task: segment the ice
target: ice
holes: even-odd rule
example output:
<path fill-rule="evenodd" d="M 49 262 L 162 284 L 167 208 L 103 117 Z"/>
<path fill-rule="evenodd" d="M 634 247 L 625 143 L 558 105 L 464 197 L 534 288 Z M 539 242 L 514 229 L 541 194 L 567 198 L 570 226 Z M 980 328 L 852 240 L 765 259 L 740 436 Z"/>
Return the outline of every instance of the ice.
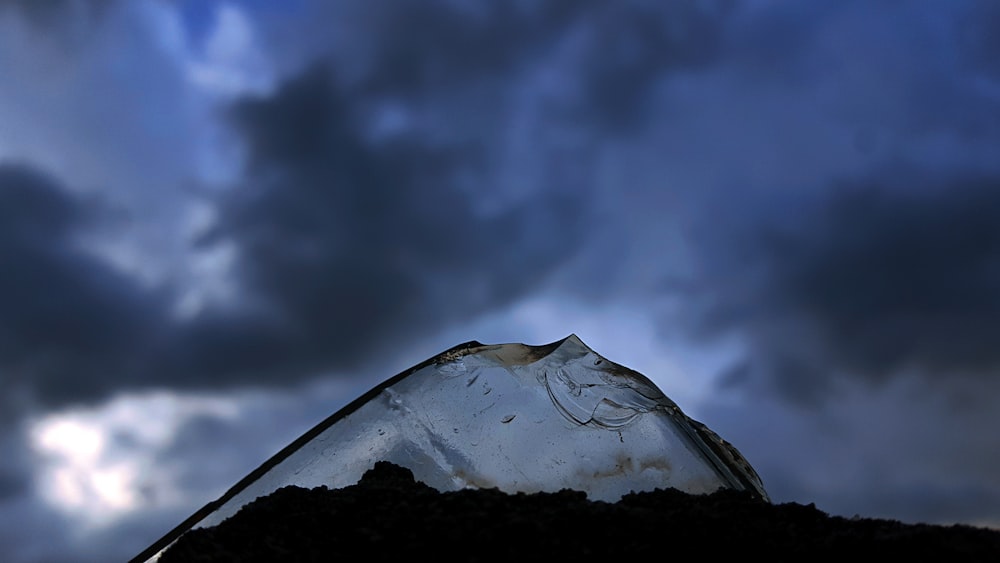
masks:
<path fill-rule="evenodd" d="M 147 550 L 135 560 L 147 561 L 188 529 L 218 524 L 251 501 L 287 485 L 338 488 L 354 484 L 378 461 L 388 461 L 411 469 L 416 479 L 444 492 L 468 488 L 497 488 L 506 492 L 554 492 L 564 489 L 584 491 L 591 500 L 615 501 L 625 494 L 671 487 L 694 494 L 713 492 L 721 487 L 747 491 L 766 500 L 767 495 L 756 472 L 735 448 L 699 422 L 690 419 L 644 375 L 601 357 L 573 335 L 543 347 L 518 344 L 486 345 L 472 342 L 457 346 L 383 382 L 313 428 Z"/>

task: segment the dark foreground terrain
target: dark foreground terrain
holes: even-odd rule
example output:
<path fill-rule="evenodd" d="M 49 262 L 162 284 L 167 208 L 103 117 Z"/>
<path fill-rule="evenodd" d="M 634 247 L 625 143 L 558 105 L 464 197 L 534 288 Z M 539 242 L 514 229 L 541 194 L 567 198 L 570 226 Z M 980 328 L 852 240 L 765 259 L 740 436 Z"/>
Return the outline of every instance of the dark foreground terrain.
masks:
<path fill-rule="evenodd" d="M 772 505 L 729 490 L 697 497 L 669 489 L 628 495 L 616 503 L 590 502 L 580 491 L 510 495 L 494 490 L 470 490 L 442 493 L 414 480 L 411 471 L 380 461 L 357 485 L 337 490 L 285 487 L 244 507 L 238 514 L 215 527 L 190 531 L 165 553 L 162 562 L 188 561 L 332 561 L 344 559 L 492 561 L 551 556 L 563 560 L 648 556 L 667 561 L 676 557 L 711 560 L 721 555 L 764 556 L 779 560 L 870 558 L 964 561 L 1000 561 L 1000 532 L 965 526 L 908 525 L 889 520 L 832 518 L 814 507 L 792 503 Z"/>

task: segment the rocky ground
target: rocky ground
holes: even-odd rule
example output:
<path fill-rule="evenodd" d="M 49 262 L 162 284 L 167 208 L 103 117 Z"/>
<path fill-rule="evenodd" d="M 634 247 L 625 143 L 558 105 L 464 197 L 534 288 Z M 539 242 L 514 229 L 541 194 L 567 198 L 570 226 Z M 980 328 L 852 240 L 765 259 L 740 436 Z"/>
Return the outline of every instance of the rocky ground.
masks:
<path fill-rule="evenodd" d="M 721 555 L 764 556 L 776 560 L 841 560 L 857 557 L 889 557 L 909 560 L 1000 561 L 1000 532 L 965 526 L 910 525 L 888 520 L 831 517 L 814 507 L 791 503 L 773 505 L 730 490 L 697 497 L 669 489 L 628 495 L 616 503 L 590 502 L 581 491 L 509 495 L 496 490 L 470 490 L 442 493 L 414 480 L 411 471 L 380 461 L 357 485 L 337 490 L 287 487 L 247 505 L 238 514 L 213 528 L 197 529 L 186 534 L 162 556 L 162 563 L 185 561 L 329 561 L 347 557 L 369 560 L 429 559 L 465 561 L 492 561 L 530 556 L 556 557 L 562 560 L 651 556 L 663 561 L 676 557 L 713 559 Z"/>

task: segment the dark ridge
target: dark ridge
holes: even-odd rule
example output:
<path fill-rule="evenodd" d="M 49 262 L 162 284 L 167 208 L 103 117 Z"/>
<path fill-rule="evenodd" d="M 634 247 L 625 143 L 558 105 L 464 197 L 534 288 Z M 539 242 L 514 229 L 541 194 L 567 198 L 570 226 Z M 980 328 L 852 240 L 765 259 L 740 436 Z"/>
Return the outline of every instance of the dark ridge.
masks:
<path fill-rule="evenodd" d="M 355 485 L 341 489 L 285 487 L 244 507 L 233 517 L 212 528 L 199 528 L 184 534 L 163 556 L 161 562 L 329 561 L 346 557 L 380 561 L 418 560 L 495 561 L 512 557 L 607 558 L 646 556 L 662 559 L 691 553 L 711 560 L 719 555 L 764 556 L 777 560 L 843 560 L 849 557 L 902 557 L 912 560 L 1000 561 L 1000 532 L 967 526 L 911 525 L 889 520 L 832 517 L 814 507 L 793 503 L 773 505 L 752 497 L 749 493 L 724 490 L 708 495 L 691 495 L 671 489 L 629 494 L 616 503 L 590 502 L 582 492 L 566 490 L 554 493 L 507 494 L 493 488 L 442 493 L 414 479 L 410 470 L 380 461 Z"/>

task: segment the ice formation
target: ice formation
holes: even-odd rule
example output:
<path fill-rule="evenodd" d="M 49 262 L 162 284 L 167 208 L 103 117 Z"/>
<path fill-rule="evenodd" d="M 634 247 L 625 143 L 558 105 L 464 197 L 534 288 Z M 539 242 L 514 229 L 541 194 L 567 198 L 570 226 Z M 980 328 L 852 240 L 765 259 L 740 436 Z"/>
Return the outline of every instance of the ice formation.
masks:
<path fill-rule="evenodd" d="M 709 493 L 721 488 L 745 490 L 764 499 L 768 497 L 756 472 L 735 448 L 699 422 L 690 419 L 645 376 L 601 357 L 574 335 L 543 347 L 519 344 L 485 345 L 475 342 L 459 345 L 383 382 L 313 428 L 137 557 L 135 561 L 148 561 L 188 529 L 218 524 L 253 500 L 287 485 L 338 488 L 354 484 L 378 461 L 389 461 L 412 470 L 416 479 L 444 492 L 466 488 L 497 488 L 510 493 L 569 490 L 585 491 L 592 500 L 614 501 L 628 493 L 671 487 L 690 493 Z"/>

